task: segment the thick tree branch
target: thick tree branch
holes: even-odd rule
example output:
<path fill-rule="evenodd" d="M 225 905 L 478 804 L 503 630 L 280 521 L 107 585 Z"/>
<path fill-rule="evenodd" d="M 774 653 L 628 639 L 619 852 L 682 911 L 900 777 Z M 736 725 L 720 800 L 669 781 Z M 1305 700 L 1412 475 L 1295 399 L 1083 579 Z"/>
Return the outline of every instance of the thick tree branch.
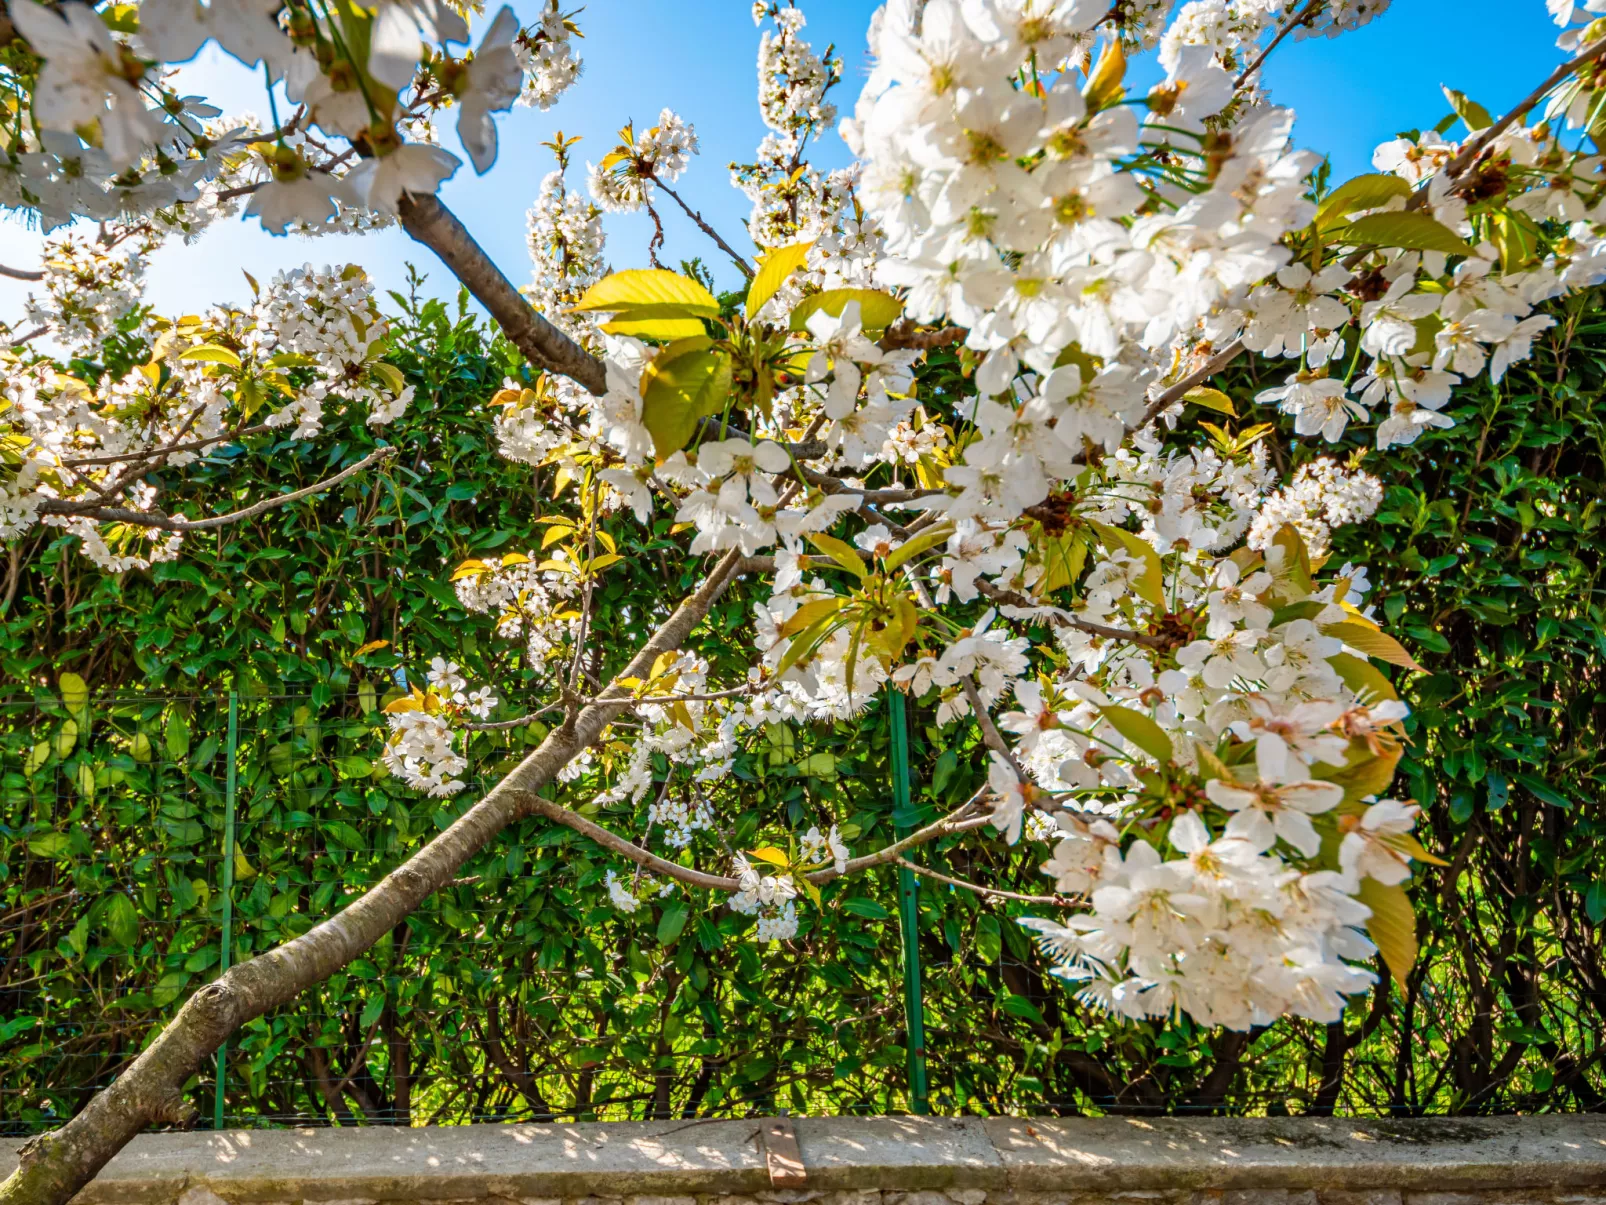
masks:
<path fill-rule="evenodd" d="M 9 1205 L 65 1205 L 131 1138 L 156 1120 L 186 1121 L 193 1114 L 182 1097 L 183 1082 L 241 1025 L 293 1000 L 299 993 L 335 973 L 394 929 L 431 894 L 454 879 L 460 867 L 518 818 L 531 813 L 538 794 L 572 758 L 593 742 L 630 702 L 629 691 L 613 686 L 605 699 L 583 709 L 572 721 L 557 728 L 500 783 L 453 824 L 365 894 L 300 937 L 236 966 L 196 993 L 126 1071 L 61 1128 L 38 1137 L 19 1152 L 20 1166 L 0 1187 L 0 1202 Z M 678 649 L 736 575 L 743 558 L 734 551 L 723 558 L 704 581 L 638 651 L 619 677 L 646 677 L 658 655 Z"/>
<path fill-rule="evenodd" d="M 15 269 L 0 263 L 0 276 L 27 282 L 35 282 L 44 279 L 44 271 L 32 270 Z"/>
<path fill-rule="evenodd" d="M 401 224 L 413 238 L 431 249 L 485 308 L 514 345 L 535 367 L 569 377 L 597 397 L 608 391 L 604 365 L 534 310 L 469 233 L 458 218 L 434 196 L 406 195 L 398 208 Z"/>
<path fill-rule="evenodd" d="M 119 522 L 144 528 L 184 533 L 209 530 L 250 519 L 277 508 L 326 491 L 372 466 L 397 455 L 397 448 L 385 446 L 331 477 L 294 492 L 266 499 L 241 510 L 200 520 L 176 518 L 157 511 L 141 511 L 127 508 L 109 507 L 58 500 L 47 500 L 39 508 L 38 514 L 79 517 L 108 522 Z"/>
<path fill-rule="evenodd" d="M 968 333 L 964 327 L 949 326 L 928 330 L 921 330 L 918 324 L 904 317 L 889 326 L 877 345 L 884 350 L 911 349 L 927 350 L 954 345 L 962 341 Z"/>

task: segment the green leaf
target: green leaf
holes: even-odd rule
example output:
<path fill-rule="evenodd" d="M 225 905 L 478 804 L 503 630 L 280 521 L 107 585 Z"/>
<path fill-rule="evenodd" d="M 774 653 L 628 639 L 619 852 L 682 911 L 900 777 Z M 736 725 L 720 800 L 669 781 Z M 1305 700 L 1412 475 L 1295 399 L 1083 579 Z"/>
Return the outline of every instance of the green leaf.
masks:
<path fill-rule="evenodd" d="M 842 910 L 867 919 L 880 920 L 889 919 L 892 913 L 881 904 L 867 897 L 851 897 L 842 902 Z"/>
<path fill-rule="evenodd" d="M 1489 111 L 1480 104 L 1472 100 L 1463 92 L 1445 86 L 1442 90 L 1455 113 L 1465 123 L 1469 130 L 1475 132 L 1486 128 L 1493 124 L 1493 119 Z"/>
<path fill-rule="evenodd" d="M 673 307 L 686 317 L 717 317 L 720 312 L 719 302 L 701 283 L 688 277 L 662 269 L 632 269 L 611 274 L 590 287 L 573 310 L 585 312 L 609 312 L 621 314 L 646 306 Z"/>
<path fill-rule="evenodd" d="M 1132 709 L 1113 704 L 1100 708 L 1100 713 L 1121 736 L 1155 759 L 1162 765 L 1168 764 L 1174 757 L 1174 749 L 1169 735 L 1150 717 Z"/>
<path fill-rule="evenodd" d="M 359 1026 L 362 1030 L 366 1031 L 377 1022 L 384 1010 L 386 1001 L 383 993 L 375 993 L 367 999 L 359 1018 Z"/>
<path fill-rule="evenodd" d="M 157 1007 L 164 1007 L 176 1000 L 191 977 L 188 972 L 172 971 L 162 976 L 151 992 L 152 1003 Z"/>
<path fill-rule="evenodd" d="M 712 341 L 705 334 L 669 343 L 645 369 L 642 382 L 643 421 L 653 438 L 656 457 L 661 461 L 684 447 L 690 440 L 700 419 L 719 413 L 730 395 L 732 373 L 729 355 L 712 349 Z"/>
<path fill-rule="evenodd" d="M 751 281 L 746 300 L 745 311 L 749 322 L 775 294 L 790 275 L 805 262 L 813 242 L 793 244 L 773 250 L 761 259 L 759 269 Z"/>
<path fill-rule="evenodd" d="M 1361 209 L 1374 209 L 1385 205 L 1395 198 L 1408 197 L 1413 189 L 1406 181 L 1392 174 L 1364 174 L 1347 181 L 1326 198 L 1319 207 L 1315 221 L 1316 230 L 1324 231 L 1349 213 Z"/>
<path fill-rule="evenodd" d="M 133 903 L 127 895 L 117 891 L 109 899 L 101 919 L 107 932 L 115 944 L 126 947 L 134 945 L 138 938 L 138 917 Z"/>
<path fill-rule="evenodd" d="M 1026 998 L 1017 994 L 1010 994 L 1003 1000 L 1002 1005 L 1003 1010 L 1011 1015 L 1031 1022 L 1040 1026 L 1046 1026 L 1046 1021 L 1039 1010 Z"/>
<path fill-rule="evenodd" d="M 1552 788 L 1543 780 L 1534 775 L 1525 773 L 1517 773 L 1512 776 L 1513 780 L 1541 801 L 1563 810 L 1571 810 L 1572 801 Z"/>
<path fill-rule="evenodd" d="M 184 713 L 175 707 L 170 713 L 165 728 L 165 741 L 170 756 L 175 760 L 182 760 L 187 756 L 190 745 L 190 732 L 188 720 Z"/>
<path fill-rule="evenodd" d="M 1404 885 L 1386 885 L 1368 877 L 1361 880 L 1358 898 L 1373 911 L 1366 924 L 1368 933 L 1378 948 L 1391 974 L 1402 989 L 1417 957 L 1418 947 L 1414 912 Z"/>
<path fill-rule="evenodd" d="M 67 853 L 70 843 L 70 838 L 68 834 L 60 832 L 48 832 L 30 839 L 27 843 L 29 851 L 38 857 L 52 859 L 62 856 Z"/>
<path fill-rule="evenodd" d="M 71 712 L 81 711 L 89 702 L 89 689 L 84 679 L 76 673 L 67 672 L 60 675 L 58 679 L 58 687 L 64 707 Z"/>
<path fill-rule="evenodd" d="M 795 763 L 797 770 L 804 775 L 825 779 L 834 779 L 837 775 L 837 763 L 835 755 L 828 751 L 823 751 L 812 754 L 804 760 Z"/>
<path fill-rule="evenodd" d="M 1444 252 L 1449 254 L 1470 255 L 1473 249 L 1455 233 L 1428 215 L 1417 212 L 1397 211 L 1368 215 L 1333 231 L 1334 241 L 1355 245 L 1374 245 L 1382 247 Z"/>
<path fill-rule="evenodd" d="M 882 330 L 902 316 L 903 302 L 880 290 L 841 288 L 828 290 L 807 297 L 792 310 L 789 320 L 789 328 L 796 333 L 806 330 L 808 318 L 816 312 L 822 310 L 834 317 L 839 317 L 850 302 L 859 301 L 861 326 L 867 331 Z"/>
<path fill-rule="evenodd" d="M 684 900 L 676 899 L 670 901 L 663 906 L 657 929 L 657 939 L 661 945 L 670 945 L 676 941 L 684 929 L 690 915 L 688 906 Z"/>

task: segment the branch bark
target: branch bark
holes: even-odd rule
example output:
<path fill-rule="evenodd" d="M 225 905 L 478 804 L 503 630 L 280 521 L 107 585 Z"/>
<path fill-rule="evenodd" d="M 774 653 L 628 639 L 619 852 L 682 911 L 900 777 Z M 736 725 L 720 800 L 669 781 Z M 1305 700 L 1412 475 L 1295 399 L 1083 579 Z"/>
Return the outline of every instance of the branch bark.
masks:
<path fill-rule="evenodd" d="M 44 279 L 44 272 L 37 270 L 29 270 L 15 269 L 0 263 L 0 276 L 27 282 L 35 282 Z"/>
<path fill-rule="evenodd" d="M 615 686 L 568 723 L 550 732 L 541 745 L 457 821 L 352 904 L 294 940 L 238 965 L 195 993 L 132 1065 L 63 1127 L 34 1139 L 19 1152 L 20 1167 L 0 1186 L 0 1205 L 64 1205 L 132 1138 L 151 1123 L 190 1121 L 194 1112 L 182 1096 L 183 1084 L 239 1026 L 285 1004 L 342 968 L 380 940 L 510 824 L 535 810 L 536 795 L 631 702 L 630 691 Z M 658 655 L 677 649 L 737 574 L 742 558 L 734 551 L 723 558 L 705 580 L 637 652 L 620 676 L 646 677 Z"/>
<path fill-rule="evenodd" d="M 88 518 L 99 521 L 120 522 L 139 527 L 185 533 L 209 530 L 250 519 L 277 508 L 328 490 L 379 462 L 390 459 L 398 453 L 395 447 L 384 447 L 331 477 L 300 490 L 266 499 L 241 510 L 200 520 L 175 518 L 159 511 L 142 511 L 124 508 L 96 506 L 59 500 L 47 500 L 39 508 L 38 514 Z"/>
<path fill-rule="evenodd" d="M 536 367 L 571 378 L 596 397 L 607 392 L 605 368 L 598 360 L 534 310 L 469 233 L 458 218 L 434 196 L 405 195 L 399 205 L 400 222 L 412 238 L 430 248 L 482 304 L 521 353 Z"/>

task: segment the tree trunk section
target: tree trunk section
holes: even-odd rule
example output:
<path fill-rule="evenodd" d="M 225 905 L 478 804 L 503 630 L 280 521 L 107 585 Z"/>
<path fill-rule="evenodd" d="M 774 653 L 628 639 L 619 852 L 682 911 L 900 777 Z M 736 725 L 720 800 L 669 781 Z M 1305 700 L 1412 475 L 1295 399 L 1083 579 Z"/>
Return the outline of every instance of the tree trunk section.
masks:
<path fill-rule="evenodd" d="M 0 1205 L 65 1205 L 138 1133 L 154 1123 L 187 1124 L 195 1112 L 182 1095 L 182 1084 L 242 1025 L 290 1002 L 303 991 L 337 972 L 389 933 L 511 823 L 535 811 L 534 798 L 570 760 L 595 741 L 629 702 L 631 692 L 612 686 L 568 723 L 552 730 L 537 749 L 459 819 L 361 897 L 303 935 L 236 966 L 196 992 L 133 1063 L 64 1127 L 38 1136 L 19 1150 L 20 1167 L 0 1185 Z M 743 558 L 735 550 L 722 558 L 695 592 L 684 600 L 618 676 L 647 678 L 658 655 L 678 648 L 742 567 Z"/>

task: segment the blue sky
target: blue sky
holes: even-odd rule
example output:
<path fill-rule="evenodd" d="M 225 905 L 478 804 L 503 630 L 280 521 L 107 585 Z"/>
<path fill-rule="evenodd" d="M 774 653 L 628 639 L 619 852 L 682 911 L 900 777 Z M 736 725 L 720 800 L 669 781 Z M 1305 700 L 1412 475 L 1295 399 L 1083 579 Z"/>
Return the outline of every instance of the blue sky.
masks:
<path fill-rule="evenodd" d="M 521 108 L 500 121 L 502 157 L 485 177 L 475 177 L 466 163 L 442 194 L 516 284 L 526 280 L 525 212 L 552 160 L 540 143 L 558 130 L 582 136 L 570 174 L 571 185 L 583 187 L 584 162 L 605 154 L 625 120 L 648 126 L 665 105 L 695 123 L 702 147 L 679 191 L 735 245 L 745 248 L 746 199 L 729 185 L 727 163 L 748 158 L 764 131 L 756 112 L 754 63 L 758 37 L 747 0 L 590 0 L 582 14 L 584 75 L 550 113 Z M 1266 71 L 1274 98 L 1299 112 L 1298 144 L 1331 155 L 1337 179 L 1369 169 L 1370 149 L 1402 128 L 1434 125 L 1448 110 L 1439 85 L 1461 88 L 1496 114 L 1527 93 L 1559 60 L 1542 0 L 1395 0 L 1389 12 L 1366 28 L 1338 39 L 1286 43 Z M 433 255 L 396 230 L 369 236 L 306 240 L 271 237 L 250 221 L 215 228 L 194 246 L 164 248 L 151 267 L 149 297 L 161 312 L 178 313 L 247 296 L 242 269 L 261 279 L 303 263 L 360 263 L 386 288 L 400 288 L 409 259 L 429 275 L 432 291 L 453 289 Z M 801 0 L 816 48 L 835 41 L 847 64 L 837 103 L 849 111 L 865 72 L 864 33 L 875 4 L 865 0 Z M 212 96 L 228 111 L 267 111 L 259 80 L 211 48 L 188 71 L 187 90 Z M 665 198 L 666 262 L 701 254 L 725 284 L 734 284 L 735 270 Z M 609 218 L 609 256 L 614 267 L 643 265 L 650 226 L 644 216 Z M 39 238 L 14 221 L 0 221 L 0 263 L 26 268 L 36 261 Z M 17 317 L 27 287 L 0 277 L 0 316 Z M 846 163 L 847 150 L 833 132 L 813 157 L 822 168 Z M 534 19 L 539 0 L 514 3 L 522 19 Z"/>

